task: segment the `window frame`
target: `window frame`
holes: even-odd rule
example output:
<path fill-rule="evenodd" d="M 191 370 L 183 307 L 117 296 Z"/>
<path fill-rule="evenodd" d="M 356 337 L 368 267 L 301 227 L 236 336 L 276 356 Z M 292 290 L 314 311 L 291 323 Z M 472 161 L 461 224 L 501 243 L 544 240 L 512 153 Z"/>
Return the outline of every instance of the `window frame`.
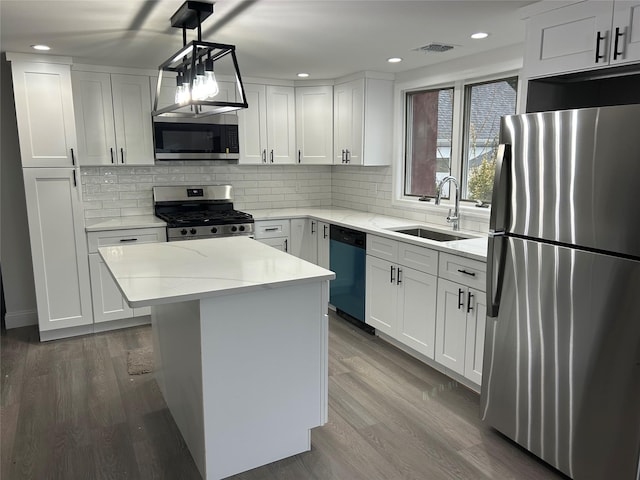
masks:
<path fill-rule="evenodd" d="M 447 88 L 453 87 L 454 91 L 451 160 L 451 175 L 460 181 L 463 167 L 464 109 L 464 95 L 466 86 L 481 83 L 486 83 L 508 78 L 517 77 L 516 114 L 521 112 L 521 102 L 525 93 L 523 89 L 525 85 L 520 69 L 512 69 L 496 71 L 482 75 L 482 71 L 475 75 L 469 75 L 468 71 L 451 75 L 438 75 L 435 81 L 429 82 L 429 78 L 423 78 L 396 84 L 395 91 L 396 100 L 394 137 L 395 141 L 394 156 L 397 160 L 393 162 L 393 184 L 392 205 L 396 207 L 409 208 L 417 212 L 427 213 L 427 220 L 431 212 L 439 217 L 453 206 L 454 200 L 452 195 L 450 199 L 443 198 L 440 205 L 436 206 L 432 198 L 427 201 L 420 201 L 416 196 L 408 196 L 404 194 L 406 177 L 405 160 L 407 153 L 406 139 L 407 131 L 406 121 L 407 111 L 406 93 Z M 474 201 L 460 200 L 460 209 L 468 220 L 475 217 L 480 221 L 486 221 L 490 214 L 490 208 L 478 208 Z"/>

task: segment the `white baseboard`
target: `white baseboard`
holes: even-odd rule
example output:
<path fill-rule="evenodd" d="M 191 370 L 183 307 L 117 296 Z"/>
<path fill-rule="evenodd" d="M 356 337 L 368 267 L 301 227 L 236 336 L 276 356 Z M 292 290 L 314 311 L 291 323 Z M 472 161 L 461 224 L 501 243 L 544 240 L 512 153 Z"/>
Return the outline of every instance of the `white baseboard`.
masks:
<path fill-rule="evenodd" d="M 99 333 L 112 330 L 126 328 L 143 325 L 150 324 L 151 322 L 151 315 L 144 315 L 146 316 L 141 316 L 124 319 L 95 323 L 94 326 L 94 333 Z"/>
<path fill-rule="evenodd" d="M 38 316 L 36 310 L 23 310 L 25 311 L 7 312 L 5 314 L 5 324 L 7 329 L 11 329 L 16 328 L 34 325 L 38 325 Z"/>

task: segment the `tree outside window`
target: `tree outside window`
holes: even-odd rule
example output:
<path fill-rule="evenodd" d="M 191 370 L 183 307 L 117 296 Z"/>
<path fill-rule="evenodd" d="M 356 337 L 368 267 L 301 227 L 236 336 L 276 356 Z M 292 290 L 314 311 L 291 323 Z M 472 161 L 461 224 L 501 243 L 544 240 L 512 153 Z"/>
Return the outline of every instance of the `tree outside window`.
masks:
<path fill-rule="evenodd" d="M 517 77 L 495 81 L 465 86 L 465 148 L 463 162 L 463 190 L 462 199 L 487 203 L 491 202 L 494 175 L 499 139 L 500 118 L 504 115 L 516 114 Z"/>

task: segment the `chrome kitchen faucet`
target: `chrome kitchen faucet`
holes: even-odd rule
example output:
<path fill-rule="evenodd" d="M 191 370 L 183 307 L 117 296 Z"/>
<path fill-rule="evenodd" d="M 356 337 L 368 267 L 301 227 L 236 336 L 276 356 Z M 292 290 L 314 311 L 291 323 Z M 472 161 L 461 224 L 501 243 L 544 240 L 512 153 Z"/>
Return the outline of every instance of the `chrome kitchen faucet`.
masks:
<path fill-rule="evenodd" d="M 451 208 L 446 218 L 448 223 L 451 223 L 454 231 L 459 231 L 459 186 L 458 182 L 455 177 L 451 176 L 447 176 L 441 180 L 437 187 L 437 192 L 435 200 L 435 205 L 439 205 L 441 200 L 441 196 L 443 187 L 445 183 L 450 182 L 455 185 L 455 196 L 454 211 L 452 216 L 451 212 Z"/>

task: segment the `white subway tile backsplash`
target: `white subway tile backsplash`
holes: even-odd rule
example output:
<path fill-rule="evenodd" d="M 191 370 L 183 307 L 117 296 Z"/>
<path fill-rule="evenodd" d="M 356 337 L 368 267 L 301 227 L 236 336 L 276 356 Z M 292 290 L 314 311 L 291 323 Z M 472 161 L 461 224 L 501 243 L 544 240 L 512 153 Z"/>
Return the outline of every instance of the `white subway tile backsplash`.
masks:
<path fill-rule="evenodd" d="M 152 187 L 158 185 L 230 184 L 234 186 L 234 203 L 236 208 L 243 210 L 296 207 L 327 207 L 332 206 L 348 208 L 409 219 L 418 222 L 428 222 L 447 227 L 446 215 L 427 212 L 419 209 L 392 205 L 392 167 L 272 165 L 247 165 L 223 164 L 216 162 L 187 162 L 175 161 L 153 166 L 127 167 L 80 167 L 85 218 L 100 218 L 149 214 L 153 214 Z M 461 217 L 461 229 L 486 232 L 489 222 L 477 217 L 465 218 L 463 213 Z"/>
<path fill-rule="evenodd" d="M 240 210 L 305 206 L 328 206 L 332 205 L 331 166 L 269 166 L 221 164 L 217 162 L 203 162 L 193 163 L 177 161 L 163 163 L 157 166 L 123 167 L 81 167 L 81 178 L 83 189 L 85 218 L 101 218 L 149 214 L 153 214 L 152 187 L 160 185 L 230 184 L 234 186 L 234 205 Z"/>

